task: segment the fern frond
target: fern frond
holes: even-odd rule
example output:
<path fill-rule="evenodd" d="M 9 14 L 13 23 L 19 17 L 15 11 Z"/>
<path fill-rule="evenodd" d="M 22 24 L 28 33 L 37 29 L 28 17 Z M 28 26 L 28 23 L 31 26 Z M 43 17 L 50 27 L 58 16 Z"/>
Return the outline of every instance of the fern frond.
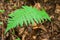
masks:
<path fill-rule="evenodd" d="M 29 6 L 31 7 L 26 6 L 22 6 L 22 8 L 16 10 L 10 14 L 8 15 L 12 18 L 8 18 L 8 22 L 6 31 L 5 32 L 5 33 L 9 31 L 10 29 L 14 28 L 19 25 L 21 26 L 19 27 L 22 27 L 24 23 L 27 27 L 27 25 L 32 23 L 33 25 L 35 21 L 37 24 L 40 23 L 44 22 L 44 18 L 45 20 L 49 20 L 50 21 L 51 20 L 47 13 L 46 13 L 44 9 L 40 10 L 36 9 L 38 8 L 33 7 Z"/>

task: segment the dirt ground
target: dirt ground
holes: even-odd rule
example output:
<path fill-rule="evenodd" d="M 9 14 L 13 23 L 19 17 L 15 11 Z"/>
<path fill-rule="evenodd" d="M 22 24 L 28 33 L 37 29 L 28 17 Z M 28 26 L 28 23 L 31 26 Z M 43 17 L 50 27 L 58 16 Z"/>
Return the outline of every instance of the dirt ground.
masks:
<path fill-rule="evenodd" d="M 1 12 L 0 15 L 0 22 L 4 22 L 2 23 L 4 24 L 0 25 L 0 40 L 16 40 L 14 39 L 18 37 L 22 39 L 20 40 L 60 40 L 60 0 L 0 0 L 0 9 L 2 9 L 6 11 L 2 14 Z M 39 8 L 41 5 L 46 11 L 50 17 L 51 18 L 51 22 L 47 21 L 43 23 L 42 24 L 40 28 L 37 28 L 33 27 L 33 28 L 29 26 L 30 27 L 24 27 L 22 28 L 18 27 L 12 30 L 15 30 L 15 35 L 14 33 L 13 35 L 11 30 L 5 35 L 4 36 L 4 32 L 7 26 L 7 21 L 6 21 L 8 17 L 8 13 L 9 14 L 13 11 L 20 8 L 20 7 L 24 5 L 32 6 L 36 6 Z M 34 30 L 34 28 L 35 28 L 35 29 Z M 37 6 L 37 5 L 38 5 L 38 6 Z M 40 5 L 40 6 L 39 6 L 39 5 Z"/>

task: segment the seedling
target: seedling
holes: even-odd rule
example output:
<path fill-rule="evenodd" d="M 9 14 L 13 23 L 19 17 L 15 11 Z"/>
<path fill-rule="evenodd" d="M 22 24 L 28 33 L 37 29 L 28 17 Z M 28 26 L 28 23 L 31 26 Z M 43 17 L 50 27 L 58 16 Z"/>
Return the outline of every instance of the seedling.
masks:
<path fill-rule="evenodd" d="M 8 22 L 7 27 L 5 33 L 6 33 L 11 29 L 17 27 L 19 24 L 21 28 L 22 26 L 23 28 L 23 24 L 26 24 L 24 25 L 28 26 L 28 24 L 32 24 L 33 25 L 35 21 L 37 24 L 42 23 L 46 20 L 47 22 L 47 20 L 51 21 L 50 17 L 48 15 L 44 9 L 38 10 L 37 8 L 30 6 L 31 7 L 27 6 L 22 6 L 22 8 L 16 10 L 7 16 L 11 17 L 9 19 L 8 17 Z"/>

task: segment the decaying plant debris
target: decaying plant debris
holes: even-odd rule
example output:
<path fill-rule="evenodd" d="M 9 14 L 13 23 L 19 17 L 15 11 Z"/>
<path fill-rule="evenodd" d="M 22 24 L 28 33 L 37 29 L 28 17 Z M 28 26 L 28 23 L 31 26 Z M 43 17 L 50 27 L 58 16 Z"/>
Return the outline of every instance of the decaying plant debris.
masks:
<path fill-rule="evenodd" d="M 58 0 L 1 0 L 0 3 L 0 8 L 1 10 L 5 10 L 5 12 L 4 13 L 0 13 L 0 22 L 3 22 L 2 26 L 1 24 L 0 27 L 0 40 L 15 40 L 16 37 L 17 39 L 17 35 L 20 39 L 21 37 L 21 40 L 60 40 L 60 0 L 56 1 Z M 43 7 L 44 7 L 47 12 L 51 18 L 51 22 L 45 21 L 47 22 L 45 22 L 40 26 L 45 26 L 41 28 L 39 26 L 39 29 L 36 25 L 37 28 L 33 27 L 33 28 L 29 26 L 30 27 L 25 28 L 27 27 L 20 28 L 20 27 L 10 30 L 5 36 L 4 33 L 4 32 L 7 26 L 7 21 L 6 21 L 8 17 L 8 14 L 11 14 L 9 13 L 17 9 L 19 9 L 22 5 L 35 6 L 36 8 L 35 4 L 38 3 Z M 13 36 L 12 31 L 15 30 L 15 34 Z M 40 7 L 38 6 L 37 6 L 38 8 Z"/>

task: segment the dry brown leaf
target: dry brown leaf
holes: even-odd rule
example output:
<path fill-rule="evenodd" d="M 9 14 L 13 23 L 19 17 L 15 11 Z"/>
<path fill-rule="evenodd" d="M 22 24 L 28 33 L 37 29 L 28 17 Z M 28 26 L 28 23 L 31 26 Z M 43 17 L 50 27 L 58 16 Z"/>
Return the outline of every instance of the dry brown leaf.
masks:
<path fill-rule="evenodd" d="M 41 9 L 41 7 L 40 3 L 37 3 L 33 6 L 36 7 L 37 9 Z"/>

